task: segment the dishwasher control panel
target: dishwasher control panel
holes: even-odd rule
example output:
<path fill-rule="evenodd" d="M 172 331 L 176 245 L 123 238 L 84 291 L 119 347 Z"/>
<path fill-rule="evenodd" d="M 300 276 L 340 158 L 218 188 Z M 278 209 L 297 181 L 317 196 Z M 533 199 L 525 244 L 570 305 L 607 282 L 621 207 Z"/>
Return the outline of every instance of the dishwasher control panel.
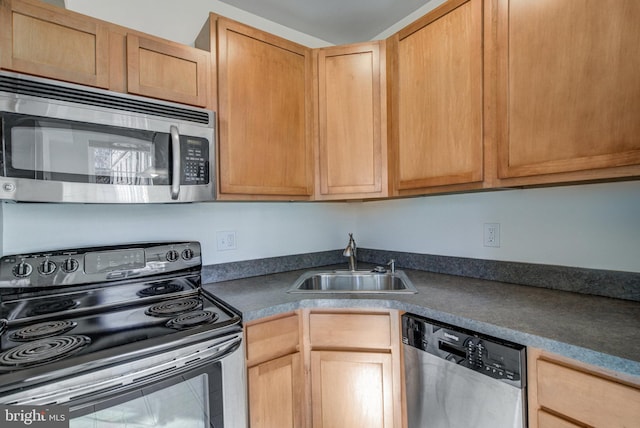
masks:
<path fill-rule="evenodd" d="M 526 377 L 525 373 L 526 361 L 525 347 L 521 345 L 416 315 L 404 314 L 402 318 L 402 340 L 404 345 L 411 346 L 435 356 L 507 383 L 521 388 L 525 386 Z"/>

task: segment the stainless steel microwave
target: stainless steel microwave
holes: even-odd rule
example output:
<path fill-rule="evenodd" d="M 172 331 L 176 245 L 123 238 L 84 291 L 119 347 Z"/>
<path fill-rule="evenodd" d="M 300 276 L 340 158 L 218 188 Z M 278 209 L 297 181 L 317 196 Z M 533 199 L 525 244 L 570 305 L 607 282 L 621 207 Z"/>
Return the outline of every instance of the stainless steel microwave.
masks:
<path fill-rule="evenodd" d="M 215 199 L 215 113 L 209 110 L 12 73 L 0 72 L 0 200 L 35 202 L 106 203 L 164 203 L 210 201 Z"/>

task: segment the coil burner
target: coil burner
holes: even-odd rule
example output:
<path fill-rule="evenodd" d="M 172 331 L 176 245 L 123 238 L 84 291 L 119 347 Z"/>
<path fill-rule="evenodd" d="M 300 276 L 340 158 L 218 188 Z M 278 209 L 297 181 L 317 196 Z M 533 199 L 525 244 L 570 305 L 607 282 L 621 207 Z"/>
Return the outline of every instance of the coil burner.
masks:
<path fill-rule="evenodd" d="M 31 341 L 57 335 L 63 334 L 73 329 L 77 324 L 76 322 L 64 320 L 53 320 L 50 321 L 32 325 L 21 329 L 12 333 L 10 337 L 12 340 L 21 342 L 26 341 Z"/>
<path fill-rule="evenodd" d="M 89 337 L 81 335 L 64 335 L 41 339 L 36 341 L 28 342 L 8 350 L 0 354 L 0 368 L 19 368 L 38 365 L 65 358 L 78 352 L 88 345 L 92 341 Z"/>
<path fill-rule="evenodd" d="M 69 298 L 59 298 L 57 299 L 51 299 L 35 305 L 31 308 L 28 314 L 30 316 L 35 316 L 48 314 L 60 312 L 72 309 L 79 305 L 79 302 Z"/>
<path fill-rule="evenodd" d="M 137 294 L 142 297 L 147 297 L 167 294 L 170 293 L 182 291 L 184 288 L 184 286 L 179 284 L 168 282 L 170 283 L 165 283 L 155 284 L 138 291 Z"/>
<path fill-rule="evenodd" d="M 148 315 L 158 317 L 172 317 L 202 308 L 202 303 L 201 299 L 191 298 L 177 300 L 162 302 L 151 306 L 144 312 Z"/>
<path fill-rule="evenodd" d="M 186 329 L 205 324 L 211 323 L 217 320 L 218 316 L 215 312 L 204 310 L 196 310 L 178 316 L 170 320 L 166 324 L 167 327 L 180 330 Z"/>

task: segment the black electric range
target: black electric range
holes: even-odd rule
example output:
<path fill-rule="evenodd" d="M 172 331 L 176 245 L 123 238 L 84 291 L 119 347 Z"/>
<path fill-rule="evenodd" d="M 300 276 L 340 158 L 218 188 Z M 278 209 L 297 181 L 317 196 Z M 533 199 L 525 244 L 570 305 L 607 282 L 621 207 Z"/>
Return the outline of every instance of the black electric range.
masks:
<path fill-rule="evenodd" d="M 241 329 L 241 316 L 236 310 L 201 288 L 201 252 L 199 242 L 173 242 L 73 249 L 7 256 L 0 258 L 0 383 L 5 385 L 59 372 L 56 376 L 80 371 L 166 351 L 173 348 L 203 341 Z"/>

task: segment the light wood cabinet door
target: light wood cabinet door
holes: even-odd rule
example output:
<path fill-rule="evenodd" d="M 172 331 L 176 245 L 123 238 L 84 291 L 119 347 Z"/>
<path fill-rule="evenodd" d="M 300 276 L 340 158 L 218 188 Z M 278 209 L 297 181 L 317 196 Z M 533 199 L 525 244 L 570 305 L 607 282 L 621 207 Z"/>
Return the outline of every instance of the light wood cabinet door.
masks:
<path fill-rule="evenodd" d="M 248 375 L 249 413 L 250 427 L 255 428 L 295 428 L 302 427 L 304 422 L 302 411 L 304 407 L 304 397 L 301 354 L 297 352 L 248 368 Z"/>
<path fill-rule="evenodd" d="M 393 185 L 397 194 L 421 193 L 425 189 L 441 186 L 479 182 L 483 181 L 483 20 L 482 0 L 457 0 L 448 2 L 396 34 L 391 40 L 392 50 L 396 52 L 391 84 L 392 100 L 391 138 L 394 173 Z"/>
<path fill-rule="evenodd" d="M 311 351 L 312 409 L 313 428 L 325 427 L 376 428 L 393 427 L 394 416 L 392 377 L 392 361 L 391 354 L 365 352 Z"/>
<path fill-rule="evenodd" d="M 528 363 L 529 427 L 534 428 L 567 428 L 576 426 L 586 426 L 598 428 L 623 428 L 637 426 L 640 419 L 640 386 L 635 379 L 626 379 L 619 375 L 582 363 L 535 349 L 527 349 Z"/>
<path fill-rule="evenodd" d="M 324 48 L 316 51 L 317 95 L 318 117 L 316 199 L 336 199 L 385 197 L 388 193 L 387 189 L 386 82 L 386 51 L 384 42 L 370 42 L 351 45 Z"/>
<path fill-rule="evenodd" d="M 580 426 L 547 412 L 540 410 L 537 412 L 538 422 L 538 428 L 580 428 Z"/>
<path fill-rule="evenodd" d="M 105 88 L 109 88 L 109 29 L 99 21 L 59 8 L 32 1 L 0 0 L 0 68 L 81 84 Z"/>
<path fill-rule="evenodd" d="M 515 183 L 531 183 L 569 181 L 629 175 L 640 175 L 640 168 L 614 169 L 618 167 L 640 164 L 640 5 L 637 0 L 587 0 L 579 2 L 572 0 L 538 1 L 522 0 L 498 0 L 497 19 L 497 101 L 499 168 L 499 178 L 523 178 Z M 557 174 L 578 171 L 572 175 L 543 177 L 547 174 Z"/>
<path fill-rule="evenodd" d="M 300 349 L 300 327 L 298 313 L 291 313 L 276 318 L 255 323 L 249 324 L 246 328 L 246 354 L 248 367 L 288 354 L 297 353 Z"/>
<path fill-rule="evenodd" d="M 219 140 L 219 199 L 309 199 L 313 192 L 312 105 L 311 50 L 305 47 L 219 16 L 217 22 L 217 36 Z"/>
<path fill-rule="evenodd" d="M 305 423 L 306 398 L 302 350 L 301 352 L 300 319 L 297 311 L 247 323 L 246 329 L 246 361 L 248 369 L 248 394 L 250 427 L 255 428 L 289 427 L 294 428 L 303 427 Z"/>
<path fill-rule="evenodd" d="M 202 50 L 150 37 L 133 34 L 127 34 L 127 84 L 129 93 L 203 107 L 207 107 L 209 98 L 208 92 L 210 76 L 209 70 L 210 62 L 210 53 Z"/>
<path fill-rule="evenodd" d="M 310 351 L 310 367 L 311 423 L 314 428 L 323 427 L 402 427 L 402 393 L 400 350 L 400 317 L 397 311 L 363 311 L 325 310 L 315 309 L 305 312 L 306 329 Z"/>

